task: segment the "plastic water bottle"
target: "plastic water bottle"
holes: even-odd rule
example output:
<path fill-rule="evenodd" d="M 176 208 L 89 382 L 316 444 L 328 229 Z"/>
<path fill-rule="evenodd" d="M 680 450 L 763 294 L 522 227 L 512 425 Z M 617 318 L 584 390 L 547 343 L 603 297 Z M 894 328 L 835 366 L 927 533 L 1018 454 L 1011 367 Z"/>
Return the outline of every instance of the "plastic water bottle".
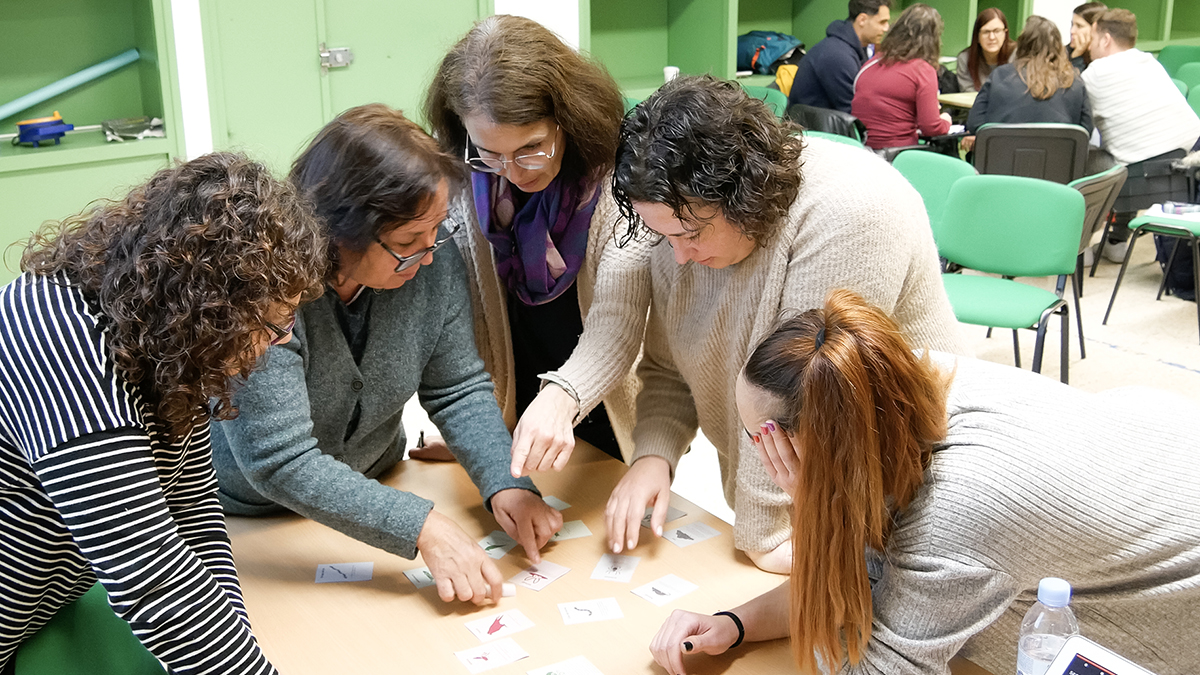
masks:
<path fill-rule="evenodd" d="M 1077 620 L 1069 606 L 1072 586 L 1061 578 L 1048 577 L 1041 580 L 1038 589 L 1038 602 L 1031 607 L 1023 619 L 1019 635 L 1017 670 L 1018 675 L 1044 675 L 1066 640 L 1079 632 Z"/>

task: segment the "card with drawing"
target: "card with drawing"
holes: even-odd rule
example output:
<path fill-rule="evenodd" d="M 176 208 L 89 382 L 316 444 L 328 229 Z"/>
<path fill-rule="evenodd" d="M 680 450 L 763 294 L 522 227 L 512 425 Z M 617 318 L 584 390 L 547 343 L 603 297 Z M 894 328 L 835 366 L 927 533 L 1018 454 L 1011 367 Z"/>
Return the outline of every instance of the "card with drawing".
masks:
<path fill-rule="evenodd" d="M 315 582 L 320 583 L 351 582 L 371 580 L 373 573 L 373 562 L 363 562 L 359 563 L 318 564 Z"/>
<path fill-rule="evenodd" d="M 559 603 L 558 608 L 565 624 L 569 625 L 623 618 L 623 614 L 615 598 L 603 598 L 599 599 L 564 603 Z"/>
<path fill-rule="evenodd" d="M 639 557 L 607 553 L 602 555 L 590 578 L 618 582 L 627 582 L 631 581 L 634 571 L 640 561 Z"/>
<path fill-rule="evenodd" d="M 482 539 L 478 542 L 480 546 L 490 558 L 496 559 L 500 559 L 513 548 L 517 545 L 517 542 L 510 537 L 503 531 L 494 531 Z"/>
<path fill-rule="evenodd" d="M 528 657 L 527 653 L 514 642 L 513 638 L 505 638 L 499 640 L 459 652 L 455 652 L 455 656 L 466 666 L 472 675 L 503 666 Z"/>
<path fill-rule="evenodd" d="M 513 634 L 532 627 L 534 623 L 519 610 L 510 610 L 498 614 L 470 621 L 465 624 L 466 628 L 484 643 Z"/>
<path fill-rule="evenodd" d="M 704 523 L 700 522 L 694 522 L 678 528 L 665 531 L 662 536 L 681 548 L 718 536 L 721 532 Z"/>
<path fill-rule="evenodd" d="M 561 511 L 570 508 L 570 504 L 554 496 L 544 496 L 543 501 L 548 505 L 557 510 Z"/>
<path fill-rule="evenodd" d="M 697 589 L 698 586 L 673 574 L 669 574 L 646 585 L 633 589 L 631 592 L 660 607 Z"/>
<path fill-rule="evenodd" d="M 430 586 L 436 583 L 428 567 L 422 567 L 409 570 L 405 570 L 404 574 L 413 585 L 418 589 Z"/>
<path fill-rule="evenodd" d="M 560 530 L 551 537 L 551 541 L 560 541 L 591 536 L 591 530 L 580 520 L 571 521 L 565 522 Z"/>
<path fill-rule="evenodd" d="M 584 656 L 579 656 L 546 666 L 527 671 L 527 675 L 603 675 L 599 669 L 595 666 Z"/>
<path fill-rule="evenodd" d="M 666 518 L 664 523 L 668 523 L 683 517 L 687 515 L 686 512 L 669 505 Z M 653 511 L 653 507 L 646 507 L 645 514 L 641 522 L 642 527 L 650 528 L 652 515 Z"/>
<path fill-rule="evenodd" d="M 570 571 L 570 568 L 544 560 L 542 562 L 532 565 L 508 580 L 513 583 L 538 591 Z"/>

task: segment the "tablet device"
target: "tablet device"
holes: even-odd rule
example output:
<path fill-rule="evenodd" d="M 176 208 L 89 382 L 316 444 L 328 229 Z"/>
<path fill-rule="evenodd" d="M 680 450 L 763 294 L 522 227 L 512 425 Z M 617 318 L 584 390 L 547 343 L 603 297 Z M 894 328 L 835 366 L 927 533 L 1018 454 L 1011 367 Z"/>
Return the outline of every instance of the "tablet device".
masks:
<path fill-rule="evenodd" d="M 1046 671 L 1046 675 L 1154 675 L 1154 674 L 1110 650 L 1082 636 L 1073 636 L 1067 640 Z"/>

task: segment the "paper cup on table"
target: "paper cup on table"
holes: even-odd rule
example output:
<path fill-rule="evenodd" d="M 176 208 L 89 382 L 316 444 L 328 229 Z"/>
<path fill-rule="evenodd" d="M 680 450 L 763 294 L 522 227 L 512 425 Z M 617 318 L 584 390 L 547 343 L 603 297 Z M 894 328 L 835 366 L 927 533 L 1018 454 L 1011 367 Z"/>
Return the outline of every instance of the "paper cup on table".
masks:
<path fill-rule="evenodd" d="M 673 66 L 667 66 L 663 68 L 664 77 L 664 81 L 669 82 L 677 77 L 680 73 L 680 68 Z"/>

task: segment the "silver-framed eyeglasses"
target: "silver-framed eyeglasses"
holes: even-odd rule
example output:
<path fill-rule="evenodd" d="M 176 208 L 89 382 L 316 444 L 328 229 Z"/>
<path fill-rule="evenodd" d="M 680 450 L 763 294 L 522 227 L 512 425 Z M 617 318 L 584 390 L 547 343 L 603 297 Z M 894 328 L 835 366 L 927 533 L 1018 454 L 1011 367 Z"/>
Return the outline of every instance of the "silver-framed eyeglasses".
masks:
<path fill-rule="evenodd" d="M 286 326 L 282 327 L 268 321 L 264 321 L 265 326 L 274 336 L 269 344 L 273 346 L 281 344 L 289 337 L 297 321 L 294 313 L 292 319 Z"/>
<path fill-rule="evenodd" d="M 468 139 L 464 149 L 464 161 L 470 166 L 472 170 L 487 173 L 498 173 L 506 169 L 510 163 L 527 170 L 538 170 L 546 168 L 554 157 L 556 153 L 557 138 L 560 127 L 557 123 L 549 153 L 542 151 L 525 155 L 517 156 L 510 160 L 498 155 L 494 156 L 483 156 L 483 152 L 476 147 L 476 152 L 480 155 L 475 157 L 470 156 L 471 148 L 475 145 Z"/>
<path fill-rule="evenodd" d="M 403 256 L 394 251 L 377 236 L 375 241 L 396 260 L 397 264 L 394 272 L 398 273 L 419 264 L 425 256 L 434 252 L 453 237 L 456 232 L 462 227 L 462 223 L 457 221 L 451 221 L 446 230 L 446 236 L 435 241 L 432 246 L 411 255 Z"/>

